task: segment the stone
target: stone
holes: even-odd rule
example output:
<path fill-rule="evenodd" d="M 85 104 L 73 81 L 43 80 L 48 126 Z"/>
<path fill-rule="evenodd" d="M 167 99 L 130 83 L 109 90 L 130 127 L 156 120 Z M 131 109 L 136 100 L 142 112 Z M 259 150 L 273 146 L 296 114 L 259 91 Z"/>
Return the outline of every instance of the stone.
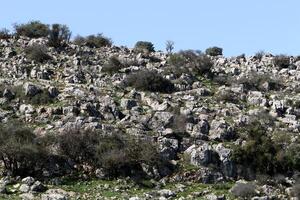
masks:
<path fill-rule="evenodd" d="M 24 178 L 20 181 L 23 183 L 30 186 L 35 182 L 35 179 L 32 177 L 28 177 Z"/>
<path fill-rule="evenodd" d="M 195 165 L 196 166 L 206 166 L 210 164 L 215 164 L 219 162 L 219 158 L 218 155 L 208 143 L 204 142 L 202 144 L 198 145 L 193 145 L 188 148 L 185 152 L 185 154 L 189 155 L 191 164 Z"/>
<path fill-rule="evenodd" d="M 133 107 L 137 106 L 137 102 L 135 100 L 125 99 L 121 99 L 121 101 L 120 105 L 123 109 L 127 110 L 131 110 Z"/>
<path fill-rule="evenodd" d="M 27 184 L 23 184 L 19 187 L 19 191 L 23 193 L 26 193 L 30 191 L 30 186 Z"/>
<path fill-rule="evenodd" d="M 30 188 L 31 191 L 38 192 L 43 192 L 47 189 L 46 188 L 40 181 L 38 181 L 34 182 L 34 183 Z"/>
<path fill-rule="evenodd" d="M 24 89 L 25 95 L 28 96 L 32 96 L 30 97 L 34 96 L 40 92 L 41 92 L 41 89 L 37 86 L 31 83 L 25 83 L 23 87 Z"/>

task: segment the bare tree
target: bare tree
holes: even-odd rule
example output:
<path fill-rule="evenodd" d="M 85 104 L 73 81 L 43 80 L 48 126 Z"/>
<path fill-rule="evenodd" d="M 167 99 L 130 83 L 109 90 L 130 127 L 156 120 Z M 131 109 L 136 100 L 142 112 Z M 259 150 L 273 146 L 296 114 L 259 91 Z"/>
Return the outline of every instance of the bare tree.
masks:
<path fill-rule="evenodd" d="M 174 48 L 174 42 L 170 40 L 167 40 L 166 43 L 166 50 L 168 54 L 171 54 Z"/>

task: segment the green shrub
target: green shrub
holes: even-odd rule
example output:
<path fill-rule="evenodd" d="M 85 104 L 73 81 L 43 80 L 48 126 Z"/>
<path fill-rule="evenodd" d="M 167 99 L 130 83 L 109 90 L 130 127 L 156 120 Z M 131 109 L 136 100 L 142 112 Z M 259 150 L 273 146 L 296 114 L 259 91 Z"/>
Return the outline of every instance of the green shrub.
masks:
<path fill-rule="evenodd" d="M 42 90 L 37 94 L 34 96 L 26 96 L 24 90 L 22 86 L 14 86 L 16 87 L 12 87 L 11 90 L 15 95 L 15 98 L 17 98 L 22 102 L 27 103 L 25 104 L 38 105 L 42 105 L 54 103 L 55 100 L 56 99 L 50 96 L 48 91 L 46 90 Z"/>
<path fill-rule="evenodd" d="M 53 24 L 49 32 L 49 39 L 48 44 L 49 46 L 57 48 L 63 46 L 64 44 L 64 42 L 69 42 L 71 36 L 71 32 L 68 27 L 69 26 L 58 24 Z"/>
<path fill-rule="evenodd" d="M 285 88 L 283 84 L 282 86 L 282 82 L 279 78 L 275 77 L 268 73 L 261 74 L 256 72 L 251 72 L 251 73 L 232 81 L 238 84 L 243 84 L 244 88 L 247 90 L 270 91 L 268 90 L 275 91 Z"/>
<path fill-rule="evenodd" d="M 157 73 L 153 71 L 137 71 L 139 72 L 129 74 L 123 82 L 125 86 L 130 86 L 135 88 L 139 90 L 154 92 L 169 93 L 175 91 L 175 86 L 169 80 L 164 78 L 160 75 Z"/>
<path fill-rule="evenodd" d="M 9 30 L 4 28 L 5 29 L 1 29 L 0 32 L 0 39 L 9 39 L 11 36 L 9 32 Z"/>
<path fill-rule="evenodd" d="M 112 74 L 117 72 L 125 66 L 117 59 L 119 58 L 117 58 L 113 56 L 114 57 L 110 57 L 107 63 L 103 64 L 105 65 L 103 66 L 101 71 L 107 73 Z"/>
<path fill-rule="evenodd" d="M 222 102 L 228 102 L 232 103 L 237 104 L 240 102 L 239 96 L 237 94 L 230 90 L 220 90 L 222 91 L 218 91 L 218 94 L 217 92 L 216 97 L 217 101 Z"/>
<path fill-rule="evenodd" d="M 40 22 L 41 21 L 32 21 L 25 24 L 17 24 L 14 26 L 15 30 L 17 36 L 24 36 L 32 38 L 47 37 L 49 33 L 49 26 Z"/>
<path fill-rule="evenodd" d="M 206 54 L 212 56 L 216 56 L 223 55 L 223 49 L 218 47 L 209 47 L 211 48 L 207 48 L 205 52 Z"/>
<path fill-rule="evenodd" d="M 208 57 L 204 54 L 200 52 L 189 50 L 185 51 L 182 51 L 178 53 L 183 56 L 186 60 L 187 64 L 187 67 L 194 73 L 202 75 L 206 75 L 210 76 L 211 74 L 211 68 L 213 67 L 213 63 L 209 57 Z"/>
<path fill-rule="evenodd" d="M 46 61 L 51 59 L 51 58 L 47 53 L 47 47 L 43 45 L 39 45 L 35 44 L 34 45 L 26 47 L 25 50 L 26 58 L 30 60 L 31 61 L 35 61 L 41 63 L 45 62 Z"/>
<path fill-rule="evenodd" d="M 108 47 L 112 46 L 112 40 L 106 37 L 101 34 L 96 34 L 98 35 L 90 35 L 86 37 L 78 36 L 74 39 L 74 43 L 81 46 L 84 45 L 86 45 L 91 48 L 99 48 L 108 46 Z"/>
<path fill-rule="evenodd" d="M 256 173 L 264 174 L 273 175 L 277 173 L 284 173 L 288 170 L 293 170 L 299 167 L 300 162 L 300 157 L 296 151 L 299 151 L 299 146 L 294 149 L 294 147 L 291 147 L 290 151 L 285 150 L 285 145 L 274 142 L 269 135 L 267 131 L 268 124 L 262 125 L 264 124 L 256 120 L 246 126 L 240 129 L 239 132 L 243 136 L 246 141 L 242 146 L 235 146 L 232 156 L 237 164 L 252 168 Z"/>
<path fill-rule="evenodd" d="M 130 175 L 130 170 L 141 169 L 141 164 L 147 164 L 151 166 L 159 165 L 160 161 L 160 157 L 155 145 L 151 142 L 138 139 L 135 139 L 128 135 L 123 135 L 119 133 L 114 133 L 110 135 L 106 135 L 99 131 L 94 131 L 88 130 L 86 131 L 73 129 L 66 132 L 58 138 L 58 142 L 60 153 L 66 157 L 71 159 L 77 164 L 87 164 L 95 168 L 102 168 L 111 176 L 117 176 L 124 173 Z"/>
<path fill-rule="evenodd" d="M 154 52 L 155 50 L 154 51 L 154 47 L 153 43 L 145 41 L 138 41 L 135 45 L 134 49 L 136 50 L 134 51 L 141 52 Z"/>
<path fill-rule="evenodd" d="M 289 56 L 283 55 L 277 55 L 279 56 L 275 56 L 273 59 L 273 62 L 275 66 L 280 68 L 280 69 L 284 68 L 288 68 L 290 64 L 290 60 Z"/>
<path fill-rule="evenodd" d="M 45 161 L 47 157 L 47 152 L 43 146 L 39 144 L 38 139 L 34 133 L 30 129 L 19 123 L 11 122 L 6 125 L 1 125 L 0 136 L 0 158 L 4 166 L 5 171 L 10 174 L 15 175 L 19 175 L 24 176 L 34 173 L 35 169 L 41 167 Z"/>

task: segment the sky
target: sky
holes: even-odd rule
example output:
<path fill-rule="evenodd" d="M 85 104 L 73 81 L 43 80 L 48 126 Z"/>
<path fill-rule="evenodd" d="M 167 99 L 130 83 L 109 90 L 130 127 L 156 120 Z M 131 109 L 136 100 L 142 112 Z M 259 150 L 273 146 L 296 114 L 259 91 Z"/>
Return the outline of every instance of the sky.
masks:
<path fill-rule="evenodd" d="M 113 40 L 115 45 L 133 47 L 137 41 L 149 41 L 153 43 L 156 50 L 165 50 L 165 41 L 170 40 L 174 41 L 175 51 L 191 49 L 204 51 L 208 47 L 215 46 L 222 47 L 225 56 L 236 56 L 241 54 L 252 55 L 261 50 L 275 54 L 300 55 L 300 0 L 294 0 L 147 0 L 86 0 L 82 1 L 76 0 L 10 0 L 1 2 L 0 23 L 0 28 L 12 29 L 12 23 L 25 23 L 32 20 L 38 20 L 48 24 L 57 23 L 69 25 L 73 36 L 80 35 L 84 36 L 92 34 L 102 33 Z"/>

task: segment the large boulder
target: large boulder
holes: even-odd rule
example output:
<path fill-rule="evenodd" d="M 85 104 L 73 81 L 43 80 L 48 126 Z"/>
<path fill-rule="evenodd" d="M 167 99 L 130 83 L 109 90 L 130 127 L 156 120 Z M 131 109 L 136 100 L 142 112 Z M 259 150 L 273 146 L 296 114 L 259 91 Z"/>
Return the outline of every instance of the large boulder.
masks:
<path fill-rule="evenodd" d="M 190 155 L 190 163 L 196 166 L 207 166 L 210 164 L 218 164 L 219 162 L 219 157 L 218 155 L 208 143 L 204 142 L 202 144 L 198 145 L 193 145 L 188 148 L 185 152 L 189 157 Z"/>
<path fill-rule="evenodd" d="M 23 87 L 24 89 L 25 95 L 28 96 L 32 96 L 30 97 L 34 96 L 40 92 L 41 92 L 41 89 L 37 86 L 31 83 L 25 83 Z"/>
<path fill-rule="evenodd" d="M 235 137 L 235 133 L 234 130 L 225 120 L 221 119 L 216 119 L 211 122 L 211 127 L 209 135 L 209 138 L 213 140 L 222 141 L 227 141 L 232 139 Z"/>

